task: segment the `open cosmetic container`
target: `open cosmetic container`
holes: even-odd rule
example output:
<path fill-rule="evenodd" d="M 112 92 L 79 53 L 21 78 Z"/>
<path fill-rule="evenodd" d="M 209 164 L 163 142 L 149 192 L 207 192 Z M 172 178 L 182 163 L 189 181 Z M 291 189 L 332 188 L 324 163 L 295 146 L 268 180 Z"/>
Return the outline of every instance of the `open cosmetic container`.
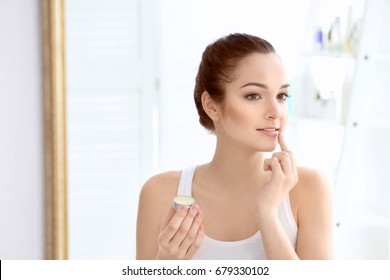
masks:
<path fill-rule="evenodd" d="M 177 195 L 179 196 L 175 196 L 173 200 L 173 208 L 178 209 L 183 205 L 187 206 L 189 208 L 195 203 L 195 199 L 193 197 L 189 196 L 181 195 Z"/>

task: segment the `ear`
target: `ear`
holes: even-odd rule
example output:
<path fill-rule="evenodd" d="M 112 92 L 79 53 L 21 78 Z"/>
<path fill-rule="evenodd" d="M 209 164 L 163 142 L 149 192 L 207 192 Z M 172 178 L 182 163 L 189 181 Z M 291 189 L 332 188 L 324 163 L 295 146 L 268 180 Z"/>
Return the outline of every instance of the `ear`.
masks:
<path fill-rule="evenodd" d="M 207 91 L 204 91 L 202 94 L 201 98 L 202 104 L 204 110 L 210 118 L 210 119 L 214 121 L 218 121 L 219 119 L 219 109 L 220 107 L 218 103 L 213 100 Z"/>

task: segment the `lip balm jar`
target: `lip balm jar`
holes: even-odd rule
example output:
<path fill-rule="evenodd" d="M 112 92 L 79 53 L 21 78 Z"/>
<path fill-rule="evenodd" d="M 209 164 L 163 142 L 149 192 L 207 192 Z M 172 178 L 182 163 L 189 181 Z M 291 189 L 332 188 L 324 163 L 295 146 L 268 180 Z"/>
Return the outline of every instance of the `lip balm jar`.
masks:
<path fill-rule="evenodd" d="M 195 203 L 195 199 L 193 197 L 184 195 L 177 195 L 179 196 L 175 196 L 173 200 L 173 208 L 177 210 L 178 209 L 183 205 L 187 206 L 187 208 L 189 208 Z"/>

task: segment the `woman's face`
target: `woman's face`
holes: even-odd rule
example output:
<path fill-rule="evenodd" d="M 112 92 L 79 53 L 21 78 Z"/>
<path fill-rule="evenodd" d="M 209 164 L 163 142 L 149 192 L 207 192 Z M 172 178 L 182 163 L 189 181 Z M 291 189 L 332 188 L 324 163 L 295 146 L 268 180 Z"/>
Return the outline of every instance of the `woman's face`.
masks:
<path fill-rule="evenodd" d="M 279 131 L 283 131 L 286 125 L 288 109 L 287 101 L 289 86 L 284 68 L 279 57 L 275 54 L 260 54 L 256 53 L 248 56 L 242 60 L 234 73 L 234 80 L 226 85 L 224 101 L 219 105 L 220 109 L 220 116 L 219 121 L 215 123 L 218 137 L 222 137 L 226 140 L 232 141 L 248 147 L 257 151 L 273 151 L 278 143 L 277 138 Z"/>

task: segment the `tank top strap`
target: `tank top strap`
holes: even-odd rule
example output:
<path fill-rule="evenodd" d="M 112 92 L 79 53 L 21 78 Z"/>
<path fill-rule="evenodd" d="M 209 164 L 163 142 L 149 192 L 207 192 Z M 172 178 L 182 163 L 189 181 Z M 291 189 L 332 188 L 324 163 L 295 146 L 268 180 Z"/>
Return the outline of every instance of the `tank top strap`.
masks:
<path fill-rule="evenodd" d="M 192 183 L 193 177 L 196 167 L 197 166 L 194 166 L 183 170 L 182 171 L 179 183 L 177 194 L 180 195 L 184 195 L 191 196 L 192 194 Z"/>

